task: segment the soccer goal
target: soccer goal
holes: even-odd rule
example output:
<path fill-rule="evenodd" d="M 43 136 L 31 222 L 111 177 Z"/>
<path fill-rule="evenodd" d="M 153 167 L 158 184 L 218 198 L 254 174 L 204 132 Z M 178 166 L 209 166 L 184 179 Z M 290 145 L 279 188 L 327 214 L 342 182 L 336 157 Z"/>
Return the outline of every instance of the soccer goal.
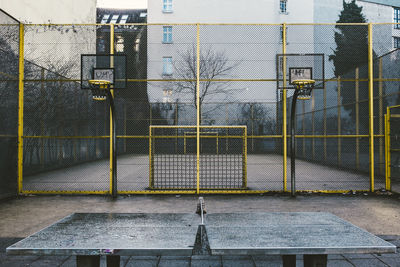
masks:
<path fill-rule="evenodd" d="M 197 137 L 196 126 L 166 126 L 152 125 L 150 129 L 149 156 L 150 175 L 149 188 L 155 190 L 168 190 L 197 189 L 197 159 L 199 160 L 199 165 L 200 179 L 199 183 L 200 189 L 207 190 L 239 190 L 247 189 L 247 130 L 246 126 L 200 126 L 200 156 L 197 158 Z"/>

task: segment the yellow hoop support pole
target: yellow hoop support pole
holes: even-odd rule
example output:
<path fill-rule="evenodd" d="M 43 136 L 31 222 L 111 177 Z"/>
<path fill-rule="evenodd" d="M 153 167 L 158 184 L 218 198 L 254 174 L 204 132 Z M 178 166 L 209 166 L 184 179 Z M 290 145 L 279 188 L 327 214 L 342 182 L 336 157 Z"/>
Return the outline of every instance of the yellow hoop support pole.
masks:
<path fill-rule="evenodd" d="M 20 23 L 19 28 L 19 74 L 18 78 L 19 84 L 19 92 L 18 101 L 19 105 L 18 110 L 18 159 L 17 166 L 18 164 L 17 170 L 18 169 L 17 173 L 18 181 L 18 194 L 21 194 L 23 189 L 23 138 L 24 106 L 24 24 Z"/>
<path fill-rule="evenodd" d="M 374 124 L 373 117 L 374 113 L 373 102 L 373 47 L 372 24 L 370 22 L 368 25 L 368 65 L 369 87 L 368 85 L 369 93 L 369 153 L 370 175 L 370 191 L 374 193 Z"/>
<path fill-rule="evenodd" d="M 201 117 L 200 110 L 200 26 L 198 23 L 196 32 L 197 36 L 197 52 L 196 59 L 197 57 L 196 76 L 197 79 L 196 84 L 196 94 L 197 112 L 197 116 L 196 131 L 197 135 L 196 137 L 197 145 L 197 149 L 196 170 L 196 191 L 198 195 L 200 192 L 200 115 Z"/>
<path fill-rule="evenodd" d="M 283 116 L 282 114 L 283 120 L 282 132 L 283 146 L 283 191 L 287 193 L 287 90 L 283 89 Z M 282 51 L 283 55 L 287 54 L 286 53 L 286 23 L 283 23 L 282 26 Z M 283 56 L 283 81 L 284 89 L 286 85 L 286 57 L 287 56 Z"/>

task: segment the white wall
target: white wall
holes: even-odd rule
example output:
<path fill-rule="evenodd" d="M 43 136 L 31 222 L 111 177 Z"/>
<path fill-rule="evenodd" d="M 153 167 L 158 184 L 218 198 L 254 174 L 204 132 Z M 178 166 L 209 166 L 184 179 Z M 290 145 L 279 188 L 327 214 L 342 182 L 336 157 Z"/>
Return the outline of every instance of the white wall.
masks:
<path fill-rule="evenodd" d="M 173 0 L 173 13 L 162 13 L 162 0 L 148 0 L 148 23 L 171 23 L 175 22 L 186 23 L 270 23 L 293 22 L 313 22 L 313 0 L 289 1 L 287 7 L 288 15 L 280 14 L 279 9 L 279 1 L 275 0 L 251 0 L 243 1 L 221 0 L 204 0 L 200 1 L 192 0 Z"/>
<path fill-rule="evenodd" d="M 378 55 L 382 55 L 391 51 L 394 49 L 393 36 L 400 37 L 400 29 L 394 29 L 394 25 L 373 25 L 374 52 Z M 358 5 L 363 6 L 363 13 L 367 16 L 368 22 L 385 23 L 390 23 L 394 22 L 394 12 L 393 7 L 384 5 L 361 1 L 358 1 Z"/>
<path fill-rule="evenodd" d="M 0 0 L 0 8 L 25 24 L 25 59 L 43 67 L 72 78 L 79 79 L 80 69 L 80 55 L 84 53 L 96 53 L 96 26 L 64 26 L 60 25 L 48 26 L 38 26 L 29 24 L 46 24 L 50 23 L 55 24 L 89 24 L 96 23 L 96 0 L 37 0 L 33 1 L 29 0 Z"/>
<path fill-rule="evenodd" d="M 281 14 L 279 8 L 279 1 L 273 0 L 255 0 L 241 1 L 221 0 L 217 1 L 211 0 L 200 1 L 196 0 L 173 0 L 173 13 L 163 13 L 161 0 L 148 0 L 148 23 L 264 23 L 277 24 L 287 22 L 309 23 L 313 21 L 313 0 L 301 1 L 288 1 L 287 14 Z M 238 66 L 232 70 L 227 78 L 238 79 L 276 79 L 276 54 L 283 52 L 280 40 L 280 25 L 251 25 L 247 26 L 205 25 L 200 27 L 200 39 L 202 52 L 208 49 L 218 52 L 223 52 L 230 62 L 238 62 Z M 153 79 L 162 78 L 162 56 L 170 56 L 175 60 L 181 59 L 180 54 L 196 45 L 196 26 L 173 26 L 173 44 L 162 44 L 162 26 L 149 26 L 148 33 L 148 78 Z M 233 101 L 276 101 L 276 82 L 233 82 L 229 87 L 234 93 L 229 94 L 229 99 Z M 288 53 L 313 53 L 313 31 L 311 27 L 302 28 L 302 32 L 298 31 L 292 27 L 288 27 Z M 168 89 L 158 85 L 149 84 L 148 88 L 150 101 L 162 101 L 162 89 Z M 215 96 L 207 101 L 218 101 L 225 96 Z M 183 96 L 173 95 L 182 100 Z"/>
<path fill-rule="evenodd" d="M 279 0 L 250 0 L 246 1 L 212 0 L 173 0 L 173 12 L 165 14 L 162 10 L 162 0 L 148 0 L 148 23 L 272 23 L 277 24 L 285 22 L 290 23 L 334 23 L 338 20 L 342 7 L 342 0 L 312 0 L 302 1 L 288 0 L 287 7 L 288 14 L 279 13 Z M 211 45 L 214 50 L 224 51 L 229 59 L 241 62 L 229 78 L 249 79 L 256 78 L 274 79 L 276 74 L 275 67 L 275 55 L 282 52 L 279 26 L 200 26 L 201 49 Z M 327 59 L 337 47 L 334 39 L 335 25 L 314 26 L 310 25 L 289 25 L 287 30 L 288 34 L 287 53 L 325 53 L 325 78 L 333 77 L 333 63 Z M 150 26 L 148 33 L 148 70 L 149 78 L 161 78 L 163 56 L 172 56 L 174 60 L 179 58 L 179 53 L 195 44 L 196 32 L 195 26 L 173 26 L 173 32 L 174 44 L 162 44 L 162 26 Z M 231 98 L 235 101 L 260 101 L 275 100 L 276 85 L 272 83 L 233 83 L 232 87 L 239 90 L 236 95 Z M 363 13 L 369 22 L 385 22 L 389 23 L 393 21 L 393 7 L 380 5 L 359 0 L 357 4 L 363 7 Z M 392 36 L 396 36 L 400 30 L 386 26 L 375 26 L 374 35 L 375 52 L 379 55 L 392 50 L 393 43 Z M 161 101 L 163 86 L 150 84 L 148 88 L 151 101 Z M 336 95 L 328 93 L 328 99 L 336 100 Z"/>
<path fill-rule="evenodd" d="M 0 0 L 0 8 L 10 14 L 23 23 L 33 23 L 35 24 L 46 23 L 96 23 L 96 0 Z"/>

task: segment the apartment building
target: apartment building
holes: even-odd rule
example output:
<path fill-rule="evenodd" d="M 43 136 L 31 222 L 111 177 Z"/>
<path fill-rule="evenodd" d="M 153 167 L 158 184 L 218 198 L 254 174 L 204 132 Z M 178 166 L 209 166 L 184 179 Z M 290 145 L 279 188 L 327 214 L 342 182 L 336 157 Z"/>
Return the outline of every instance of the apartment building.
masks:
<path fill-rule="evenodd" d="M 300 23 L 335 23 L 342 9 L 342 0 L 308 0 L 304 1 L 284 0 L 215 1 L 211 0 L 198 1 L 192 0 L 148 0 L 148 23 L 160 23 L 165 25 L 150 26 L 148 30 L 148 62 L 147 71 L 149 79 L 178 78 L 183 74 L 175 73 L 181 61 L 185 59 L 182 55 L 188 54 L 196 44 L 196 26 L 166 25 L 177 23 L 205 23 L 209 24 L 250 23 L 259 24 Z M 282 26 L 228 26 L 206 25 L 200 27 L 200 34 L 201 50 L 206 52 L 210 50 L 224 55 L 228 62 L 239 62 L 230 72 L 228 76 L 232 78 L 253 79 L 272 79 L 276 77 L 276 54 L 282 53 Z M 288 25 L 287 30 L 287 53 L 325 53 L 326 72 L 325 77 L 333 77 L 333 66 L 328 57 L 336 47 L 334 37 L 335 25 L 322 27 L 305 25 L 301 26 Z M 357 0 L 357 4 L 363 7 L 363 12 L 368 22 L 400 22 L 400 12 L 399 1 L 389 0 Z M 276 83 L 249 83 L 244 84 L 233 83 L 229 85 L 232 92 L 229 96 L 230 101 L 265 101 L 276 100 Z M 379 55 L 392 51 L 400 45 L 400 25 L 386 26 L 376 26 L 374 33 L 376 42 L 374 51 Z M 156 84 L 148 84 L 149 98 L 153 101 L 174 102 L 178 100 L 183 101 L 185 96 L 176 91 L 169 83 L 164 85 Z M 207 101 L 217 101 L 227 96 L 217 95 Z"/>

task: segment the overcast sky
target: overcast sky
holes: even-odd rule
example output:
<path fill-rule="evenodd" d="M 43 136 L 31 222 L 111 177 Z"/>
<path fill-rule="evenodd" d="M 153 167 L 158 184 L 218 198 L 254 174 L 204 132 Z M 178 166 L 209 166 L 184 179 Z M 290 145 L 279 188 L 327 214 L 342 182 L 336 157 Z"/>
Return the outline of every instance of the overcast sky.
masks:
<path fill-rule="evenodd" d="M 139 9 L 143 9 L 147 8 L 147 0 L 97 0 L 97 5 L 98 7 L 109 8 L 128 8 L 132 9 L 135 8 Z"/>

